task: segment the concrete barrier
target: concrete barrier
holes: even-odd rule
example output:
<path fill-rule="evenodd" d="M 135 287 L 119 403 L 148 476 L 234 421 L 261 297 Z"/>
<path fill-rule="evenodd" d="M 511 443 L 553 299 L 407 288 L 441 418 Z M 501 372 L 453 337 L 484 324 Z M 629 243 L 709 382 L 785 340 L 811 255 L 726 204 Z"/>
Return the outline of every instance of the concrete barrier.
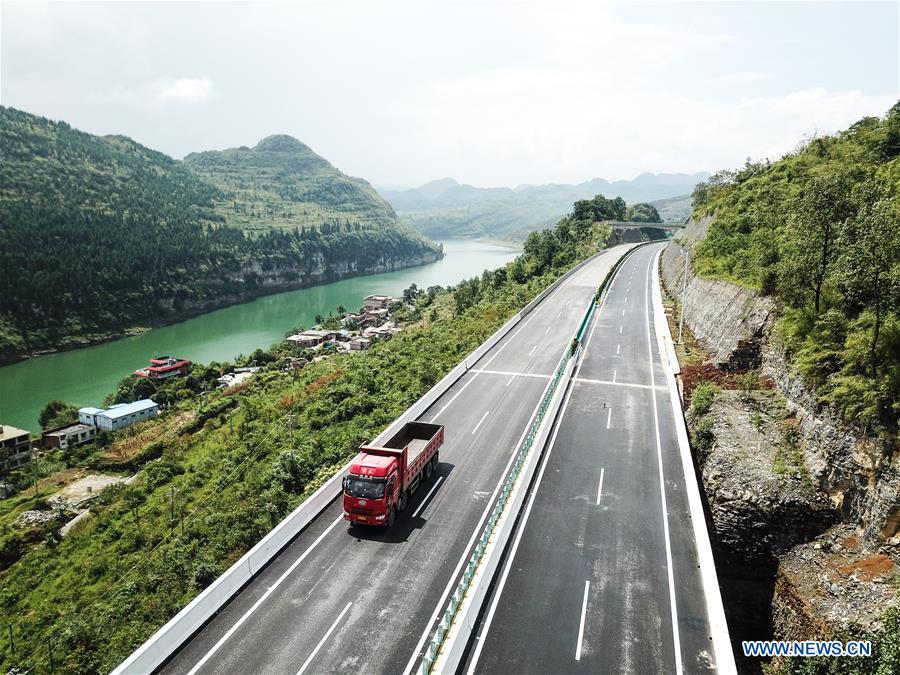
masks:
<path fill-rule="evenodd" d="M 113 671 L 113 675 L 150 673 L 162 666 L 178 649 L 212 617 L 246 584 L 329 505 L 341 493 L 341 480 L 350 468 L 347 463 L 268 533 L 251 549 L 155 633 Z M 470 367 L 512 330 L 525 317 L 567 279 L 589 263 L 611 249 L 606 249 L 578 264 L 558 279 L 509 320 L 411 406 L 374 439 L 375 444 L 385 441 L 405 423 L 416 419 L 462 377 Z"/>

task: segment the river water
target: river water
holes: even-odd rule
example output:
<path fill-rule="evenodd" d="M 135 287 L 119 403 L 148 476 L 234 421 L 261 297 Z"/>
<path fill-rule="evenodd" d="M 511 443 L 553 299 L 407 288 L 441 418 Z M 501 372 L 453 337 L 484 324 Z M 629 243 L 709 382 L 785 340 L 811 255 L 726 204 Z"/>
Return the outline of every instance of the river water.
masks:
<path fill-rule="evenodd" d="M 114 389 L 119 380 L 157 355 L 169 354 L 199 362 L 224 361 L 268 346 L 282 339 L 287 331 L 296 326 L 312 327 L 316 314 L 329 315 L 340 303 L 352 311 L 360 307 L 365 296 L 371 294 L 398 295 L 413 283 L 424 289 L 433 285 L 449 285 L 504 265 L 518 255 L 518 250 L 481 242 L 465 241 L 444 241 L 445 256 L 441 261 L 395 272 L 352 278 L 324 285 L 262 297 L 250 302 L 221 309 L 172 325 L 155 329 L 141 335 L 65 352 L 47 355 L 0 368 L 0 422 L 37 432 L 39 428 L 37 420 L 40 411 L 49 399 L 58 399 L 80 406 L 97 405 Z"/>

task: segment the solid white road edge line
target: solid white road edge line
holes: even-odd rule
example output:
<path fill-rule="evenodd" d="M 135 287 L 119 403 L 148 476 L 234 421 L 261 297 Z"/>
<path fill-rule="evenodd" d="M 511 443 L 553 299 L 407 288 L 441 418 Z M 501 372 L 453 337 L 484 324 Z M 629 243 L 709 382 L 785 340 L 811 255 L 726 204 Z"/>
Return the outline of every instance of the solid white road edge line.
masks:
<path fill-rule="evenodd" d="M 657 450 L 660 492 L 664 536 L 666 552 L 668 584 L 670 599 L 672 630 L 675 655 L 675 673 L 679 675 L 683 672 L 675 592 L 674 574 L 665 490 L 665 482 L 663 466 L 661 441 L 659 427 L 659 418 L 656 391 L 651 396 L 653 403 L 654 425 Z M 654 256 L 647 270 L 647 282 L 645 296 L 645 326 L 650 367 L 651 385 L 655 388 L 654 362 L 653 358 L 650 334 L 650 305 L 649 301 L 651 273 L 656 256 Z"/>
<path fill-rule="evenodd" d="M 342 514 L 330 525 L 276 581 L 238 620 L 187 674 L 194 675 L 231 637 L 246 621 L 292 573 L 331 531 L 335 526 L 343 520 Z"/>
<path fill-rule="evenodd" d="M 565 398 L 560 408 L 555 426 L 537 474 L 534 486 L 530 494 L 511 548 L 504 562 L 504 566 L 479 635 L 482 638 L 489 633 L 492 621 L 520 543 L 523 535 L 545 471 L 554 448 L 558 432 L 572 393 L 571 386 L 565 394 Z M 471 660 L 467 675 L 473 675 L 481 654 L 485 640 L 478 639 Z"/>
<path fill-rule="evenodd" d="M 306 670 L 318 652 L 331 635 L 352 605 L 349 601 L 337 618 L 298 671 L 296 675 L 302 675 Z"/>
<path fill-rule="evenodd" d="M 475 434 L 490 412 L 489 410 L 485 411 L 484 415 L 482 417 L 473 429 L 471 433 L 471 434 Z"/>
<path fill-rule="evenodd" d="M 736 675 L 736 667 L 720 592 L 714 560 L 697 478 L 694 468 L 685 420 L 681 411 L 681 400 L 674 375 L 679 367 L 677 363 L 663 363 L 668 383 L 669 395 L 674 417 L 677 440 L 679 446 L 698 558 L 712 640 L 717 672 L 722 675 Z M 663 346 L 672 344 L 672 337 L 665 317 L 658 268 L 659 253 L 653 266 L 653 284 L 655 288 L 653 298 L 658 346 L 662 355 L 670 353 Z"/>
<path fill-rule="evenodd" d="M 430 498 L 434 492 L 440 484 L 444 479 L 444 477 L 440 476 L 436 481 L 412 516 L 414 518 L 418 517 L 421 512 L 428 504 Z"/>
<path fill-rule="evenodd" d="M 578 635 L 578 640 L 575 655 L 575 660 L 580 661 L 581 657 L 583 637 L 586 617 L 586 611 L 590 586 L 590 581 L 586 580 L 580 620 Z"/>

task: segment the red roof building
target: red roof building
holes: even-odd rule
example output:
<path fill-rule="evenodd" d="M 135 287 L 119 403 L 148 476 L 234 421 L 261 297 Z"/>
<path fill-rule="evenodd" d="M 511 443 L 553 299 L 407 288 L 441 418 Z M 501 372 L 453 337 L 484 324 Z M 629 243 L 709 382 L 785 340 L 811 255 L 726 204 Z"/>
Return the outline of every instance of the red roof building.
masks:
<path fill-rule="evenodd" d="M 134 371 L 135 375 L 157 380 L 167 379 L 174 376 L 185 375 L 189 372 L 191 363 L 189 360 L 180 359 L 168 356 L 161 356 L 150 360 L 150 366 L 145 368 Z"/>

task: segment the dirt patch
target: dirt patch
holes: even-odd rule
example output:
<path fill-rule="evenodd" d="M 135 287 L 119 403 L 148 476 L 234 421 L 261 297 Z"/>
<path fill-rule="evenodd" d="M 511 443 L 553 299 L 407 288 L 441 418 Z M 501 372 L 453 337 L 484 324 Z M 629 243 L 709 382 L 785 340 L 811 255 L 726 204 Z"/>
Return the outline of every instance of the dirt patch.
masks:
<path fill-rule="evenodd" d="M 252 381 L 246 381 L 239 384 L 234 385 L 224 389 L 223 394 L 226 396 L 232 396 L 245 390 L 252 385 Z"/>
<path fill-rule="evenodd" d="M 145 449 L 148 444 L 173 436 L 175 431 L 194 419 L 196 411 L 179 411 L 164 418 L 164 423 L 160 422 L 158 418 L 125 430 L 125 437 L 118 440 L 105 449 L 102 456 L 107 459 L 125 462 L 129 461 Z"/>
<path fill-rule="evenodd" d="M 849 577 L 854 575 L 859 579 L 865 581 L 872 581 L 878 578 L 883 578 L 891 574 L 895 569 L 895 565 L 892 559 L 883 554 L 876 554 L 876 555 L 846 564 L 835 567 L 836 570 L 845 576 Z"/>
<path fill-rule="evenodd" d="M 794 548 L 781 559 L 779 567 L 780 580 L 790 585 L 792 594 L 802 600 L 802 611 L 796 608 L 792 616 L 785 616 L 780 626 L 776 624 L 776 636 L 781 639 L 810 639 L 855 624 L 867 630 L 878 629 L 885 610 L 900 604 L 900 598 L 894 588 L 900 576 L 897 565 L 900 561 L 897 551 L 889 549 L 875 550 L 868 549 L 862 544 L 858 529 L 849 523 L 835 526 L 812 541 Z M 807 634 L 800 637 L 794 626 L 803 624 L 803 620 L 816 622 L 821 627 L 818 634 Z M 776 597 L 776 610 L 782 598 Z"/>
<path fill-rule="evenodd" d="M 76 480 L 65 487 L 54 496 L 62 497 L 70 505 L 77 503 L 87 498 L 95 495 L 106 487 L 123 481 L 126 479 L 121 477 L 98 474 L 90 474 Z"/>
<path fill-rule="evenodd" d="M 306 386 L 306 393 L 313 393 L 325 386 L 333 382 L 343 375 L 343 370 L 337 370 L 335 372 L 321 376 Z"/>
<path fill-rule="evenodd" d="M 87 474 L 86 470 L 79 468 L 69 468 L 54 473 L 49 476 L 38 481 L 38 491 L 41 492 L 48 490 L 61 488 L 79 479 Z"/>

